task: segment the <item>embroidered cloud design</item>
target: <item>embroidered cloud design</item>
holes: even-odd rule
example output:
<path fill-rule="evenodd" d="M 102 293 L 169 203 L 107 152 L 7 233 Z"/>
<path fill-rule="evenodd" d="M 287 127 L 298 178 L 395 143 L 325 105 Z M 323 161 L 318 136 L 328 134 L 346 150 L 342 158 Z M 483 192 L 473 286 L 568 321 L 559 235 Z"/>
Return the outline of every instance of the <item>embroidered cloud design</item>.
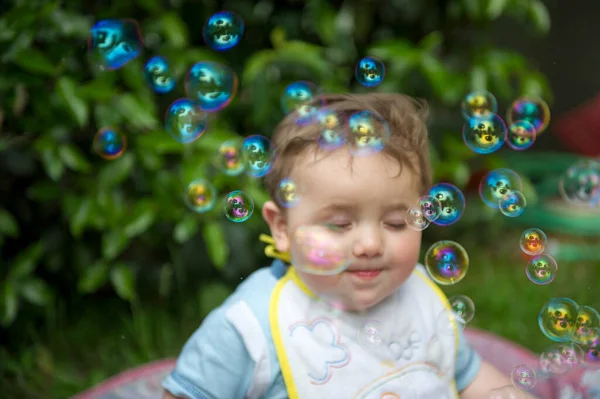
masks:
<path fill-rule="evenodd" d="M 324 318 L 320 318 L 313 321 L 309 324 L 303 323 L 296 324 L 290 328 L 290 338 L 300 344 L 297 345 L 303 349 L 298 353 L 302 358 L 306 366 L 311 383 L 315 385 L 321 385 L 326 383 L 331 379 L 334 368 L 341 368 L 347 365 L 351 358 L 350 352 L 346 346 L 340 343 L 340 337 L 336 332 L 329 320 Z"/>

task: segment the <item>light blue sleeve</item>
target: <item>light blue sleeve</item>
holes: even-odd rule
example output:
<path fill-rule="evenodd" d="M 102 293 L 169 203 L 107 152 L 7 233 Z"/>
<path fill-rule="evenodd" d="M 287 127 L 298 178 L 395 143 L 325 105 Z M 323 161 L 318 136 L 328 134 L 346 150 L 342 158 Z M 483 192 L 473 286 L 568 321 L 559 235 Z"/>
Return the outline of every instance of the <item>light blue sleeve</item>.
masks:
<path fill-rule="evenodd" d="M 461 329 L 459 333 L 459 346 L 455 372 L 455 376 L 456 386 L 459 392 L 463 391 L 465 389 L 474 381 L 479 371 L 481 364 L 481 356 L 469 345 Z"/>
<path fill-rule="evenodd" d="M 246 349 L 243 339 L 226 317 L 224 307 L 219 307 L 209 314 L 201 325 L 188 340 L 178 358 L 174 371 L 166 377 L 162 385 L 168 392 L 178 397 L 189 399 L 242 399 L 245 395 L 250 386 L 253 373 L 254 363 Z"/>

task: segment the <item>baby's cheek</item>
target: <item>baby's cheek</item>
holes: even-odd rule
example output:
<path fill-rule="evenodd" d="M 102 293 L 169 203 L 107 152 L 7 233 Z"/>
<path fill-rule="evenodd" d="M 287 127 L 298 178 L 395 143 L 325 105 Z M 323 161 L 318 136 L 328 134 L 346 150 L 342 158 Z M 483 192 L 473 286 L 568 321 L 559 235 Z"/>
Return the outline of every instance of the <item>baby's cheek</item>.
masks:
<path fill-rule="evenodd" d="M 304 274 L 300 277 L 310 290 L 316 294 L 320 295 L 324 295 L 331 294 L 335 293 L 340 281 L 340 275 L 330 276 L 320 276 L 308 274 Z"/>

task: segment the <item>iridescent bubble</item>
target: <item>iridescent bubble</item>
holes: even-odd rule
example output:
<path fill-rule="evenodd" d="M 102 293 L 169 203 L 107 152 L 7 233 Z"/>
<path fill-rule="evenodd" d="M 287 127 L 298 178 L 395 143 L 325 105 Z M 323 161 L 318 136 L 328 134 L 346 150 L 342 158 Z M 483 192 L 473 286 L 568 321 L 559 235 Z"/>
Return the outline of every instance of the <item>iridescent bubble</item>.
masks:
<path fill-rule="evenodd" d="M 242 141 L 240 140 L 234 139 L 223 142 L 218 149 L 215 163 L 218 169 L 229 176 L 237 176 L 244 172 L 245 168 L 242 152 Z"/>
<path fill-rule="evenodd" d="M 524 231 L 521 236 L 519 242 L 520 247 L 523 252 L 529 255 L 538 255 L 544 252 L 546 248 L 548 240 L 546 235 L 541 229 L 535 228 L 529 228 Z"/>
<path fill-rule="evenodd" d="M 507 194 L 504 198 L 499 201 L 499 208 L 502 214 L 508 217 L 517 217 L 521 215 L 524 211 L 527 204 L 525 196 L 519 191 L 515 190 Z"/>
<path fill-rule="evenodd" d="M 348 136 L 351 154 L 357 156 L 365 156 L 374 154 L 380 152 L 390 140 L 390 129 L 388 123 L 382 118 L 369 111 L 360 111 L 352 114 L 348 120 Z"/>
<path fill-rule="evenodd" d="M 580 346 L 570 343 L 561 343 L 552 345 L 540 355 L 540 364 L 541 368 L 544 372 L 559 375 L 564 374 L 577 368 L 584 361 L 584 351 Z"/>
<path fill-rule="evenodd" d="M 430 225 L 430 221 L 426 218 L 422 209 L 418 206 L 413 206 L 407 210 L 405 216 L 405 221 L 408 226 L 412 229 L 417 231 L 421 231 L 425 229 Z"/>
<path fill-rule="evenodd" d="M 346 126 L 341 114 L 329 109 L 323 108 L 317 112 L 316 118 L 320 128 L 320 132 L 318 140 L 318 144 L 320 148 L 328 151 L 337 149 L 344 145 L 347 137 Z"/>
<path fill-rule="evenodd" d="M 298 188 L 296 183 L 292 179 L 288 178 L 283 178 L 280 182 L 277 187 L 276 194 L 275 192 L 276 200 L 279 205 L 285 208 L 290 208 L 296 206 L 300 201 L 300 197 Z"/>
<path fill-rule="evenodd" d="M 386 340 L 387 332 L 382 322 L 375 320 L 369 320 L 362 325 L 358 332 L 358 338 L 360 343 L 364 346 L 368 348 L 372 348 L 377 347 L 383 344 Z"/>
<path fill-rule="evenodd" d="M 230 221 L 238 223 L 244 222 L 250 218 L 254 211 L 254 202 L 250 196 L 244 192 L 239 190 L 231 192 L 224 198 L 224 214 Z"/>
<path fill-rule="evenodd" d="M 552 256 L 545 254 L 540 254 L 532 257 L 529 261 L 526 268 L 526 274 L 530 281 L 539 285 L 545 285 L 551 283 L 555 279 L 558 269 L 557 261 Z"/>
<path fill-rule="evenodd" d="M 536 386 L 537 382 L 537 376 L 535 371 L 530 367 L 526 365 L 519 365 L 514 368 L 511 373 L 511 381 L 515 387 L 527 391 L 532 389 Z"/>
<path fill-rule="evenodd" d="M 442 205 L 440 201 L 434 196 L 427 195 L 419 198 L 419 206 L 423 213 L 426 219 L 430 221 L 434 221 L 439 218 L 442 212 Z"/>
<path fill-rule="evenodd" d="M 597 335 L 598 330 L 600 327 L 600 314 L 595 309 L 588 306 L 580 306 L 578 309 L 575 324 L 575 330 L 572 339 L 573 342 L 583 345 L 588 345 L 593 342 Z"/>
<path fill-rule="evenodd" d="M 565 342 L 569 341 L 575 332 L 576 326 L 576 318 L 579 306 L 572 299 L 560 297 L 561 298 L 554 298 L 547 302 L 542 308 L 538 316 L 538 323 L 543 334 L 551 340 L 557 342 Z"/>
<path fill-rule="evenodd" d="M 293 264 L 296 269 L 302 272 L 315 275 L 328 276 L 339 274 L 347 269 L 350 263 L 350 249 L 338 231 L 321 225 L 304 225 L 297 228 L 293 234 L 290 252 Z"/>
<path fill-rule="evenodd" d="M 522 190 L 522 183 L 520 178 L 517 173 L 509 169 L 501 168 L 499 169 L 495 169 L 487 173 L 482 179 L 479 186 L 479 194 L 485 204 L 491 208 L 498 209 L 500 201 L 504 199 L 510 192 Z"/>
<path fill-rule="evenodd" d="M 240 42 L 244 32 L 244 23 L 241 17 L 234 13 L 229 11 L 222 11 L 214 14 L 208 19 L 203 29 L 203 38 L 208 47 L 214 50 L 221 51 L 227 50 L 236 46 Z"/>
<path fill-rule="evenodd" d="M 507 136 L 507 129 L 505 123 L 497 114 L 491 113 L 486 115 L 470 118 L 463 127 L 462 134 L 465 144 L 473 151 L 479 154 L 489 154 L 495 152 L 503 146 Z"/>
<path fill-rule="evenodd" d="M 242 146 L 242 155 L 245 165 L 246 172 L 250 177 L 260 178 L 265 176 L 272 170 L 275 154 L 274 146 L 269 139 L 261 135 L 253 135 L 244 139 Z"/>
<path fill-rule="evenodd" d="M 137 22 L 131 19 L 111 19 L 97 22 L 91 29 L 91 36 L 88 41 L 88 50 L 93 63 L 97 67 L 102 70 L 114 70 L 122 67 L 140 55 L 143 48 L 142 37 Z"/>
<path fill-rule="evenodd" d="M 185 89 L 188 97 L 199 101 L 201 109 L 206 112 L 215 112 L 220 110 L 229 105 L 237 93 L 238 87 L 238 78 L 234 71 L 224 65 L 215 62 L 207 61 L 203 61 L 195 64 L 191 67 L 185 82 Z"/>
<path fill-rule="evenodd" d="M 468 94 L 461 103 L 461 108 L 463 116 L 466 120 L 476 117 L 486 116 L 497 112 L 497 101 L 494 95 L 486 91 L 476 91 Z"/>
<path fill-rule="evenodd" d="M 456 284 L 465 277 L 469 267 L 469 258 L 467 253 L 461 245 L 453 241 L 442 240 L 435 243 L 429 248 L 425 255 L 425 266 L 432 279 L 439 284 L 444 285 Z"/>
<path fill-rule="evenodd" d="M 463 321 L 463 325 L 468 323 L 474 318 L 475 312 L 475 305 L 472 299 L 465 295 L 456 295 L 449 298 L 448 300 L 457 318 Z"/>
<path fill-rule="evenodd" d="M 565 174 L 561 176 L 559 183 L 559 192 L 564 200 L 575 205 L 584 205 L 594 207 L 599 206 L 600 194 L 600 162 L 593 160 L 584 160 L 576 163 L 567 169 Z"/>
<path fill-rule="evenodd" d="M 163 94 L 172 91 L 176 84 L 176 81 L 173 72 L 171 71 L 166 59 L 160 56 L 155 56 L 148 60 L 144 68 L 144 75 L 146 80 L 150 86 L 156 93 Z"/>
<path fill-rule="evenodd" d="M 173 138 L 180 143 L 185 144 L 190 143 L 198 139 L 205 132 L 207 124 L 207 114 L 201 108 L 198 102 L 185 98 L 177 100 L 171 104 L 166 114 L 166 129 Z"/>
<path fill-rule="evenodd" d="M 385 67 L 382 61 L 374 57 L 364 57 L 356 64 L 355 71 L 355 76 L 358 82 L 362 85 L 366 87 L 374 87 L 380 84 L 383 80 L 385 76 Z"/>
<path fill-rule="evenodd" d="M 534 144 L 536 136 L 536 131 L 534 126 L 530 122 L 523 120 L 517 121 L 511 124 L 508 129 L 508 134 L 506 138 L 506 142 L 509 147 L 515 150 L 520 151 L 525 150 L 529 148 Z"/>
<path fill-rule="evenodd" d="M 297 123 L 302 125 L 313 122 L 318 117 L 318 112 L 325 103 L 321 99 L 318 86 L 311 82 L 305 81 L 298 81 L 290 84 L 285 88 L 281 98 L 282 109 L 286 115 L 293 113 Z"/>
<path fill-rule="evenodd" d="M 204 213 L 210 211 L 215 205 L 217 197 L 217 190 L 214 185 L 207 180 L 203 179 L 198 179 L 189 183 L 186 189 L 184 197 L 185 202 L 189 209 L 198 213 Z"/>
<path fill-rule="evenodd" d="M 460 189 L 452 184 L 444 183 L 438 183 L 429 190 L 428 196 L 434 197 L 440 202 L 442 209 L 440 216 L 432 222 L 437 225 L 442 226 L 448 226 L 458 221 L 463 214 L 466 204 L 464 195 Z"/>
<path fill-rule="evenodd" d="M 124 134 L 114 129 L 108 127 L 99 130 L 94 136 L 92 148 L 99 156 L 107 160 L 113 160 L 122 156 L 127 146 L 127 140 Z"/>
<path fill-rule="evenodd" d="M 592 338 L 587 341 L 584 350 L 583 365 L 588 368 L 596 369 L 600 369 L 600 328 L 598 328 L 593 331 L 595 332 Z"/>
<path fill-rule="evenodd" d="M 508 111 L 507 120 L 509 125 L 516 121 L 526 121 L 533 125 L 537 135 L 538 135 L 544 132 L 548 125 L 550 120 L 550 111 L 546 102 L 539 98 L 521 97 L 513 102 Z"/>

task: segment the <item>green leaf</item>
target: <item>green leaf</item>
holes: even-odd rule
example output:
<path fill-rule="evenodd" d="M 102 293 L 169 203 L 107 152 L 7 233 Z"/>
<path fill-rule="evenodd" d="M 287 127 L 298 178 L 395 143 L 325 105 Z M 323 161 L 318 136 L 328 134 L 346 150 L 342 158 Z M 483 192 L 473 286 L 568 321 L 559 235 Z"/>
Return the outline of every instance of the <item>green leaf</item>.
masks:
<path fill-rule="evenodd" d="M 444 38 L 442 33 L 438 31 L 433 31 L 427 35 L 420 41 L 419 45 L 422 50 L 428 52 L 433 52 L 439 49 L 443 42 Z"/>
<path fill-rule="evenodd" d="M 98 184 L 103 188 L 109 188 L 121 183 L 131 175 L 135 162 L 135 157 L 131 154 L 126 154 L 118 159 L 113 161 L 102 167 L 98 175 Z"/>
<path fill-rule="evenodd" d="M 41 153 L 41 157 L 42 163 L 46 172 L 50 178 L 54 181 L 58 181 L 62 176 L 65 170 L 64 165 L 58 155 L 54 149 L 44 149 Z"/>
<path fill-rule="evenodd" d="M 119 297 L 125 300 L 130 301 L 135 298 L 135 282 L 133 273 L 130 267 L 126 264 L 118 264 L 111 269 L 110 274 L 110 279 L 113 286 L 115 290 Z"/>
<path fill-rule="evenodd" d="M 12 237 L 16 237 L 19 233 L 19 226 L 16 220 L 11 213 L 4 209 L 0 208 L 0 233 Z"/>
<path fill-rule="evenodd" d="M 270 40 L 272 45 L 274 49 L 279 49 L 285 46 L 286 44 L 286 34 L 285 29 L 279 26 L 277 26 L 271 31 L 270 36 Z"/>
<path fill-rule="evenodd" d="M 26 194 L 27 198 L 42 203 L 46 203 L 57 200 L 63 193 L 60 187 L 56 183 L 49 181 L 41 180 L 43 181 L 38 181 L 28 188 Z"/>
<path fill-rule="evenodd" d="M 5 281 L 0 290 L 1 295 L 0 300 L 1 305 L 0 310 L 1 310 L 0 319 L 1 324 L 6 327 L 11 324 L 15 319 L 17 315 L 18 309 L 18 298 L 17 293 L 10 281 Z"/>
<path fill-rule="evenodd" d="M 159 284 L 158 291 L 160 297 L 164 298 L 168 297 L 168 296 L 171 291 L 172 284 L 174 272 L 171 264 L 166 264 L 161 267 L 159 274 Z"/>
<path fill-rule="evenodd" d="M 471 89 L 474 91 L 483 91 L 487 90 L 487 74 L 485 69 L 481 67 L 477 66 L 472 69 L 471 74 Z"/>
<path fill-rule="evenodd" d="M 328 45 L 332 45 L 336 44 L 336 22 L 337 12 L 328 2 L 320 0 L 310 0 L 307 5 L 308 13 L 313 24 L 314 28 L 322 42 Z"/>
<path fill-rule="evenodd" d="M 171 43 L 173 47 L 178 48 L 183 48 L 187 46 L 189 41 L 189 35 L 187 27 L 177 13 L 172 12 L 164 15 L 161 20 L 163 33 L 167 41 Z"/>
<path fill-rule="evenodd" d="M 24 278 L 33 273 L 40 259 L 44 252 L 44 247 L 42 241 L 39 241 L 30 245 L 25 250 L 20 252 L 9 269 L 8 278 L 10 280 L 15 280 Z"/>
<path fill-rule="evenodd" d="M 52 293 L 50 289 L 46 283 L 42 280 L 36 278 L 30 279 L 24 281 L 19 284 L 19 291 L 22 297 L 30 303 L 36 305 L 40 306 L 44 306 L 49 305 L 52 298 Z"/>
<path fill-rule="evenodd" d="M 113 260 L 125 250 L 129 244 L 129 239 L 122 230 L 113 230 L 115 231 L 104 232 L 102 239 L 102 255 L 105 260 Z"/>
<path fill-rule="evenodd" d="M 144 129 L 146 130 L 157 129 L 160 125 L 154 113 L 137 98 L 132 94 L 129 93 L 118 96 L 116 108 L 133 128 L 138 129 Z"/>
<path fill-rule="evenodd" d="M 93 203 L 92 198 L 86 197 L 79 203 L 77 209 L 72 216 L 70 222 L 70 229 L 71 233 L 75 238 L 79 238 L 85 227 L 90 220 L 91 212 L 93 208 Z"/>
<path fill-rule="evenodd" d="M 275 52 L 272 50 L 260 50 L 253 54 L 246 60 L 244 68 L 242 75 L 242 80 L 245 84 L 249 84 L 255 81 L 267 68 L 274 60 L 275 56 Z"/>
<path fill-rule="evenodd" d="M 62 144 L 58 149 L 58 153 L 64 164 L 68 167 L 74 171 L 84 172 L 88 172 L 90 169 L 90 163 L 86 159 L 80 149 L 75 146 L 71 144 Z"/>
<path fill-rule="evenodd" d="M 57 91 L 61 99 L 67 106 L 72 116 L 80 127 L 84 127 L 87 123 L 89 115 L 89 111 L 87 103 L 77 96 L 76 89 L 77 91 L 77 85 L 71 78 L 64 76 L 57 81 Z"/>
<path fill-rule="evenodd" d="M 28 48 L 19 52 L 15 55 L 14 62 L 23 69 L 34 74 L 41 75 L 53 76 L 57 70 L 55 66 L 46 56 L 43 52 L 34 48 Z"/>
<path fill-rule="evenodd" d="M 83 272 L 79 278 L 77 288 L 79 292 L 84 294 L 96 292 L 100 288 L 108 281 L 108 268 L 106 264 L 101 262 L 98 262 L 89 267 L 85 268 Z"/>
<path fill-rule="evenodd" d="M 550 16 L 549 12 L 547 8 L 543 2 L 538 0 L 533 0 L 529 6 L 529 15 L 532 21 L 536 27 L 541 33 L 545 33 L 549 32 L 551 24 Z"/>
<path fill-rule="evenodd" d="M 208 254 L 213 264 L 219 269 L 223 268 L 229 256 L 229 247 L 227 243 L 225 233 L 222 225 L 218 222 L 208 222 L 204 224 L 202 232 L 207 248 Z"/>
<path fill-rule="evenodd" d="M 487 14 L 488 18 L 494 20 L 501 16 L 503 12 L 507 5 L 507 0 L 489 0 L 487 11 Z"/>
<path fill-rule="evenodd" d="M 193 215 L 187 215 L 177 223 L 174 229 L 173 237 L 178 244 L 181 244 L 187 241 L 197 233 L 199 227 L 198 218 Z"/>
<path fill-rule="evenodd" d="M 135 204 L 135 208 L 129 222 L 125 225 L 124 232 L 127 237 L 132 238 L 140 235 L 147 231 L 154 222 L 156 218 L 156 205 L 150 201 L 141 201 Z"/>
<path fill-rule="evenodd" d="M 521 92 L 526 96 L 543 98 L 547 100 L 549 99 L 551 92 L 549 85 L 544 75 L 538 72 L 534 72 L 529 74 L 524 77 L 521 83 Z"/>

